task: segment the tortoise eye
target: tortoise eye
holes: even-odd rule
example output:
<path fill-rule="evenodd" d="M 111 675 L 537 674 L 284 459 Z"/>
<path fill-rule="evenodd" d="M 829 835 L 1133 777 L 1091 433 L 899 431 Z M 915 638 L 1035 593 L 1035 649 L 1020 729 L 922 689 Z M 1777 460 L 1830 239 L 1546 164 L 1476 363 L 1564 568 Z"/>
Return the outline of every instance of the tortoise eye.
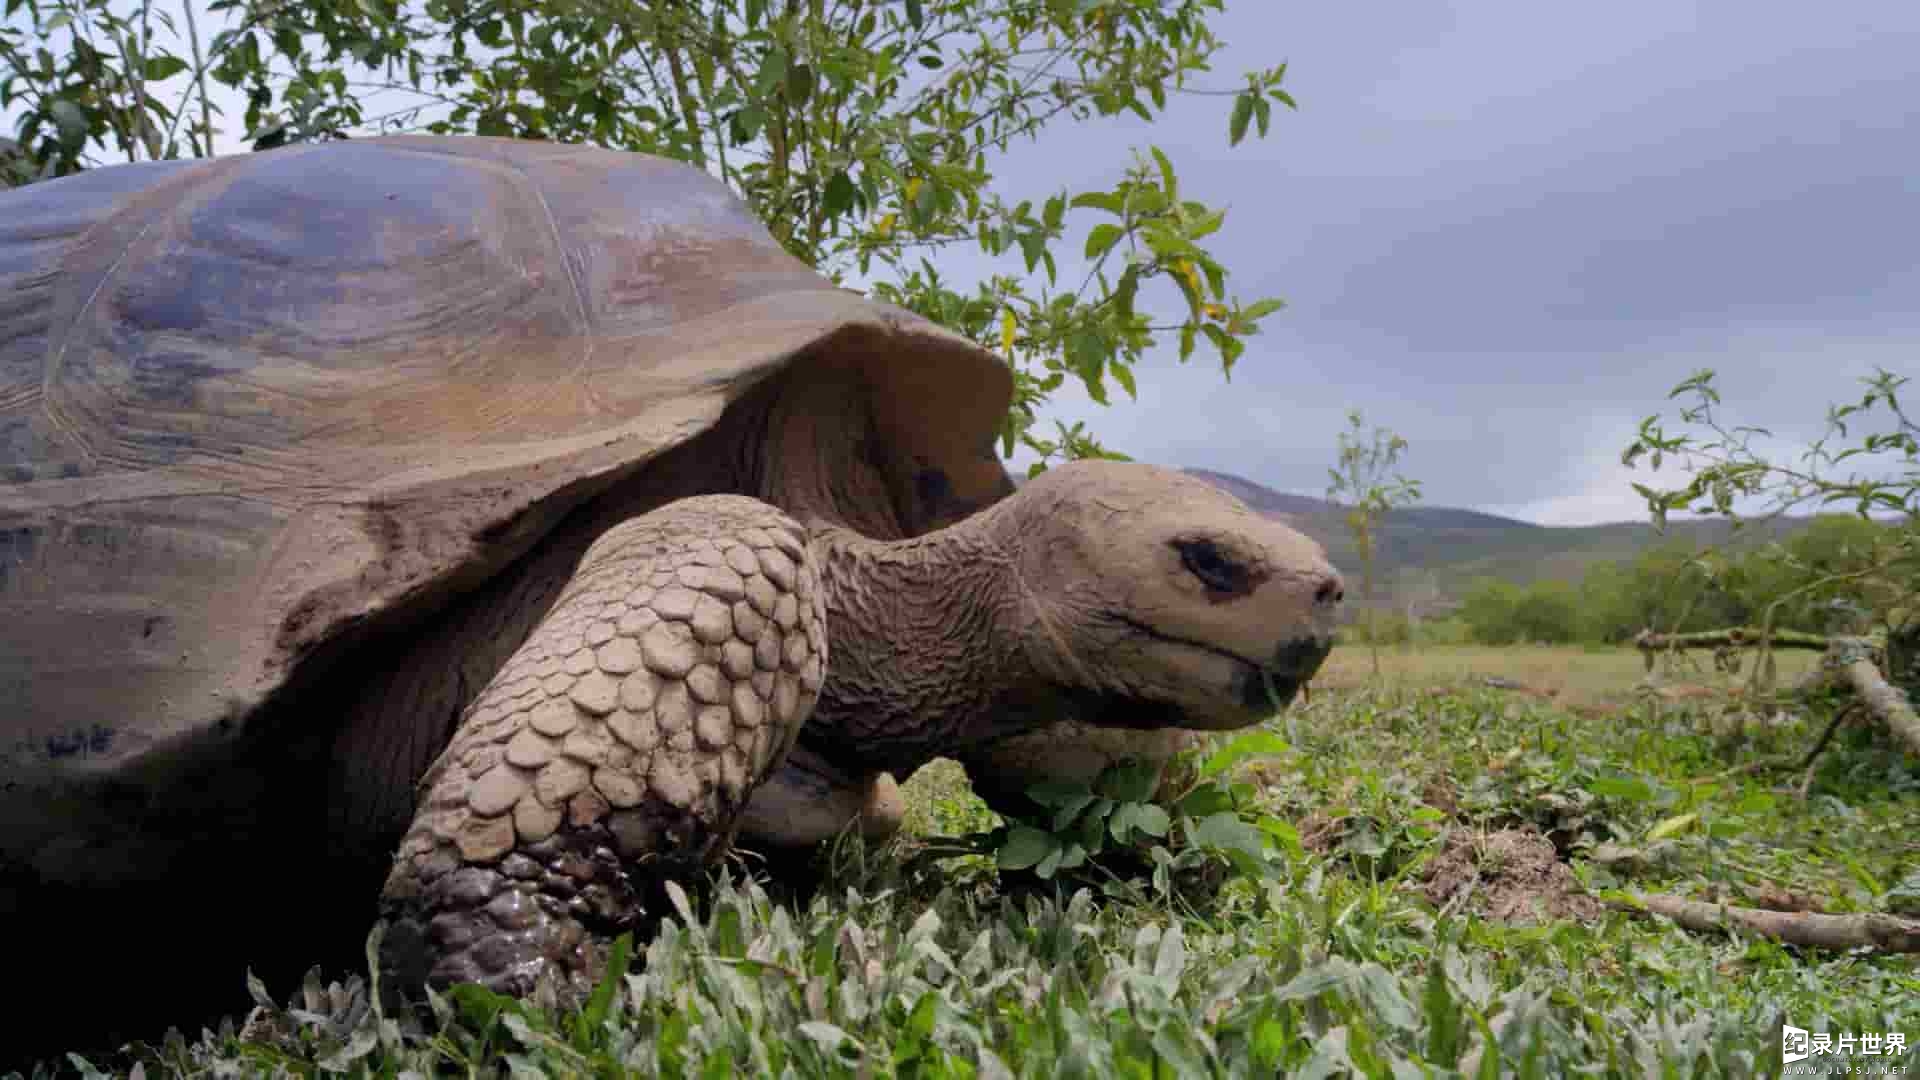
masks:
<path fill-rule="evenodd" d="M 1213 542 L 1206 540 L 1174 541 L 1174 546 L 1180 553 L 1183 566 L 1210 591 L 1219 593 L 1238 594 L 1248 591 L 1249 579 L 1247 568 L 1225 555 Z"/>

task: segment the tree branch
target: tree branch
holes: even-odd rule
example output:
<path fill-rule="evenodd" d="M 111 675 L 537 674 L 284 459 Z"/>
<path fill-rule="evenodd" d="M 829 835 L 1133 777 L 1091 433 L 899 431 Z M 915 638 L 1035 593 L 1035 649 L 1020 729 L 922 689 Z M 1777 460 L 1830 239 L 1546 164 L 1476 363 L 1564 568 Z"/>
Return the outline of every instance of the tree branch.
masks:
<path fill-rule="evenodd" d="M 213 128 L 211 120 L 211 104 L 206 81 L 207 65 L 201 49 L 194 10 L 195 0 L 183 0 L 182 5 L 188 30 L 189 42 L 194 64 L 194 79 L 200 101 L 202 120 L 202 141 L 198 153 L 208 156 L 213 155 Z M 186 110 L 184 100 L 181 108 L 176 114 L 176 118 Z"/>
<path fill-rule="evenodd" d="M 1650 665 L 1652 653 L 1669 649 L 1727 648 L 1757 647 L 1763 643 L 1764 631 L 1758 628 L 1734 627 L 1719 630 L 1681 633 L 1664 633 L 1646 629 L 1634 637 L 1633 644 L 1647 656 Z M 1822 651 L 1829 647 L 1830 639 L 1822 635 L 1789 630 L 1777 630 L 1772 633 L 1773 647 L 1778 648 L 1799 649 Z"/>
<path fill-rule="evenodd" d="M 1920 953 L 1920 922 L 1882 913 L 1829 914 L 1773 911 L 1690 900 L 1664 893 L 1635 897 L 1634 902 L 1608 901 L 1614 908 L 1666 916 L 1685 929 L 1701 932 L 1737 929 L 1795 946 L 1842 951 L 1865 947 L 1888 953 Z"/>
<path fill-rule="evenodd" d="M 1902 691 L 1891 685 L 1871 659 L 1861 656 L 1843 666 L 1842 673 L 1867 708 L 1893 731 L 1915 757 L 1920 759 L 1920 718 Z"/>

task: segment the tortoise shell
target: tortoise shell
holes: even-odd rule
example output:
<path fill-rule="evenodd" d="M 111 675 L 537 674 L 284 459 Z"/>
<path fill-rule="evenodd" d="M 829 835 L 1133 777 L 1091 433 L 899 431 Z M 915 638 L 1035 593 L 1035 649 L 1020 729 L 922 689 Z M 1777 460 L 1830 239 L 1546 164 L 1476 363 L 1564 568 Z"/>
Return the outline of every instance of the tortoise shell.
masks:
<path fill-rule="evenodd" d="M 875 406 L 894 410 L 886 453 L 939 467 L 981 502 L 1003 494 L 1005 471 L 983 454 L 1009 404 L 1010 374 L 995 357 L 917 317 L 842 289 L 791 256 L 720 182 L 686 165 L 609 150 L 500 139 L 403 136 L 330 143 L 215 159 L 113 167 L 0 193 L 0 701 L 0 858 L 44 864 L 99 797 L 99 783 L 147 793 L 182 781 L 181 762 L 245 731 L 277 697 L 295 692 L 332 644 L 441 600 L 525 554 L 570 508 L 715 425 L 729 405 L 800 357 L 833 349 L 864 356 Z"/>

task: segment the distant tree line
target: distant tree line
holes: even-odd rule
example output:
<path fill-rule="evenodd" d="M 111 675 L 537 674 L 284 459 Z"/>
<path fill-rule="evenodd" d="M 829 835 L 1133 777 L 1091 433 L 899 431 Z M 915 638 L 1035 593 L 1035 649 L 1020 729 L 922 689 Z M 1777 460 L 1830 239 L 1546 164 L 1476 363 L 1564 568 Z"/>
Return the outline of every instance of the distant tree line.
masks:
<path fill-rule="evenodd" d="M 1378 612 L 1373 635 L 1380 644 L 1625 643 L 1643 629 L 1685 633 L 1761 623 L 1768 605 L 1787 597 L 1774 614 L 1774 627 L 1826 634 L 1864 631 L 1873 615 L 1899 603 L 1912 584 L 1868 571 L 1913 525 L 1884 523 L 1854 514 L 1826 514 L 1780 540 L 1744 550 L 1700 547 L 1679 538 L 1647 549 L 1631 559 L 1592 564 L 1577 582 L 1547 578 L 1524 585 L 1488 577 L 1470 585 L 1450 618 L 1424 620 L 1416 627 L 1399 613 Z M 1816 588 L 1804 588 L 1805 582 L 1839 578 Z M 1364 635 L 1357 625 L 1347 632 L 1357 641 Z"/>

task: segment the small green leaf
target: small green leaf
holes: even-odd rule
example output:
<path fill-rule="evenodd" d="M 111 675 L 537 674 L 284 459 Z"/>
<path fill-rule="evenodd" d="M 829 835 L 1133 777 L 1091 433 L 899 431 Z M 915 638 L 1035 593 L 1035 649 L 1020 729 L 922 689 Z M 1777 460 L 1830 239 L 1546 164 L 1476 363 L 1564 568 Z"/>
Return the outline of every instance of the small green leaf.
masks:
<path fill-rule="evenodd" d="M 1197 846 L 1217 848 L 1224 851 L 1241 853 L 1257 861 L 1264 857 L 1264 844 L 1258 831 L 1232 812 L 1220 812 L 1201 820 L 1195 828 L 1190 839 Z"/>
<path fill-rule="evenodd" d="M 1159 170 L 1162 182 L 1162 188 L 1169 203 L 1177 202 L 1178 196 L 1178 190 L 1176 176 L 1170 160 L 1158 147 L 1150 147 L 1150 151 L 1156 162 Z"/>
<path fill-rule="evenodd" d="M 671 904 L 680 917 L 682 922 L 691 926 L 697 924 L 691 903 L 684 889 L 676 881 L 669 880 L 664 883 L 664 889 Z"/>
<path fill-rule="evenodd" d="M 1035 231 L 1021 234 L 1019 240 L 1027 270 L 1032 272 L 1046 253 L 1046 238 L 1043 233 Z"/>
<path fill-rule="evenodd" d="M 1232 795 L 1223 784 L 1216 783 L 1199 786 L 1182 798 L 1174 809 L 1181 815 L 1198 819 L 1233 808 Z"/>
<path fill-rule="evenodd" d="M 798 1032 L 814 1041 L 824 1050 L 832 1052 L 849 1043 L 857 1044 L 847 1032 L 834 1024 L 817 1021 L 807 1021 L 797 1025 Z"/>
<path fill-rule="evenodd" d="M 1254 731 L 1239 736 L 1207 758 L 1199 770 L 1199 776 L 1206 777 L 1217 774 L 1250 757 L 1281 755 L 1291 751 L 1291 745 L 1282 737 L 1272 732 Z"/>
<path fill-rule="evenodd" d="M 1183 933 L 1178 925 L 1172 925 L 1160 937 L 1154 963 L 1154 975 L 1158 978 L 1177 981 L 1185 970 L 1187 959 Z"/>
<path fill-rule="evenodd" d="M 1430 1061 L 1448 1062 L 1457 1060 L 1465 1045 L 1461 1011 L 1455 1002 L 1452 987 L 1439 956 L 1435 955 L 1427 964 L 1427 972 L 1422 995 L 1422 1004 L 1427 1024 L 1426 1058 Z"/>
<path fill-rule="evenodd" d="M 730 118 L 730 128 L 734 143 L 738 145 L 751 142 L 757 136 L 764 126 L 767 115 L 766 110 L 760 105 L 752 104 L 735 111 Z"/>
<path fill-rule="evenodd" d="M 1369 1006 L 1367 1014 L 1384 1020 L 1393 1027 L 1405 1032 L 1416 1032 L 1420 1026 L 1418 1012 L 1402 991 L 1397 978 L 1378 963 L 1368 962 L 1359 966 L 1353 983 Z"/>
<path fill-rule="evenodd" d="M 1107 768 L 1096 781 L 1095 790 L 1100 794 L 1121 803 L 1143 803 L 1151 799 L 1159 777 L 1159 768 L 1152 762 L 1129 762 L 1125 764 Z"/>
<path fill-rule="evenodd" d="M 1230 146 L 1237 146 L 1244 138 L 1253 113 L 1253 96 L 1249 93 L 1242 93 L 1236 97 L 1231 113 L 1229 134 L 1230 138 Z"/>
<path fill-rule="evenodd" d="M 1226 214 L 1224 210 L 1201 211 L 1199 218 L 1188 229 L 1189 239 L 1198 240 L 1211 235 L 1219 230 L 1224 223 Z M 1190 207 L 1196 205 L 1189 203 Z"/>
<path fill-rule="evenodd" d="M 1646 837 L 1649 842 L 1662 840 L 1681 833 L 1696 823 L 1700 816 L 1696 813 L 1688 813 L 1667 818 L 1650 829 Z"/>
<path fill-rule="evenodd" d="M 787 77 L 788 57 L 784 49 L 776 47 L 768 52 L 755 76 L 754 93 L 757 98 L 764 100 L 770 98 L 784 83 Z"/>
<path fill-rule="evenodd" d="M 1278 989 L 1269 992 L 1271 1000 L 1281 1002 L 1310 998 L 1326 991 L 1342 986 L 1348 978 L 1349 967 L 1346 961 L 1334 958 L 1299 973 Z"/>
<path fill-rule="evenodd" d="M 49 105 L 49 113 L 54 122 L 62 149 L 70 152 L 79 149 L 85 142 L 88 132 L 87 116 L 80 106 L 65 98 L 57 98 Z"/>
<path fill-rule="evenodd" d="M 1118 216 L 1124 216 L 1126 209 L 1126 201 L 1120 194 L 1108 192 L 1088 192 L 1074 197 L 1069 204 L 1074 208 L 1091 208 L 1103 210 Z"/>
<path fill-rule="evenodd" d="M 829 218 L 841 216 L 853 207 L 858 196 L 857 189 L 846 171 L 842 170 L 836 172 L 828 181 L 822 194 L 822 209 Z"/>
<path fill-rule="evenodd" d="M 1101 223 L 1088 232 L 1085 248 L 1086 258 L 1096 258 L 1104 254 L 1125 235 L 1125 230 L 1119 225 L 1111 223 Z"/>
<path fill-rule="evenodd" d="M 1081 847 L 1089 851 L 1103 851 L 1107 828 L 1107 822 L 1111 820 L 1104 815 L 1098 816 L 1089 815 L 1081 820 L 1072 832 L 1073 846 Z"/>
<path fill-rule="evenodd" d="M 786 90 L 789 98 L 795 106 L 804 106 L 811 98 L 816 79 L 813 68 L 808 63 L 793 64 L 789 69 Z"/>
<path fill-rule="evenodd" d="M 1065 829 L 1075 820 L 1086 807 L 1095 801 L 1095 796 L 1091 793 L 1080 793 L 1067 801 L 1057 805 L 1051 824 L 1052 829 L 1057 832 Z"/>
<path fill-rule="evenodd" d="M 1296 859 L 1304 858 L 1306 854 L 1301 842 L 1298 831 L 1291 823 L 1270 815 L 1262 815 L 1255 820 L 1256 827 L 1280 845 L 1288 855 Z"/>
<path fill-rule="evenodd" d="M 355 1029 L 344 1046 L 319 1061 L 318 1066 L 323 1070 L 333 1072 L 348 1072 L 355 1062 L 371 1053 L 376 1047 L 378 1039 L 378 1029 L 369 1023 Z"/>
<path fill-rule="evenodd" d="M 1033 867 L 1051 854 L 1058 854 L 1059 844 L 1055 837 L 1048 833 L 1030 826 L 1020 825 L 1011 829 L 1006 841 L 996 853 L 996 864 L 1000 869 L 1017 870 Z"/>
<path fill-rule="evenodd" d="M 1057 847 L 1047 853 L 1034 868 L 1036 875 L 1044 880 L 1051 879 L 1055 872 L 1059 869 L 1064 858 L 1064 849 Z"/>
<path fill-rule="evenodd" d="M 464 1025 L 477 1031 L 484 1031 L 492 1026 L 503 1012 L 511 1013 L 523 1008 L 518 1001 L 488 989 L 477 983 L 460 983 L 448 989 L 444 997 Z"/>
<path fill-rule="evenodd" d="M 1152 804 L 1140 804 L 1135 807 L 1132 823 L 1136 829 L 1158 839 L 1166 836 L 1171 824 L 1169 813 L 1160 806 Z"/>
<path fill-rule="evenodd" d="M 1246 307 L 1241 313 L 1241 317 L 1246 321 L 1250 322 L 1255 321 L 1280 310 L 1285 306 L 1285 301 L 1276 298 L 1264 299 Z"/>
<path fill-rule="evenodd" d="M 1599 777 L 1588 785 L 1588 790 L 1595 795 L 1623 799 L 1635 802 L 1646 802 L 1654 799 L 1654 791 L 1645 781 L 1635 777 Z"/>
<path fill-rule="evenodd" d="M 939 999 L 939 992 L 932 990 L 923 992 L 908 1018 L 906 1032 L 916 1039 L 925 1040 L 932 1036 Z"/>
<path fill-rule="evenodd" d="M 167 54 L 159 54 L 147 58 L 145 65 L 145 78 L 150 81 L 162 81 L 187 69 L 188 65 L 186 61 L 178 57 Z"/>

